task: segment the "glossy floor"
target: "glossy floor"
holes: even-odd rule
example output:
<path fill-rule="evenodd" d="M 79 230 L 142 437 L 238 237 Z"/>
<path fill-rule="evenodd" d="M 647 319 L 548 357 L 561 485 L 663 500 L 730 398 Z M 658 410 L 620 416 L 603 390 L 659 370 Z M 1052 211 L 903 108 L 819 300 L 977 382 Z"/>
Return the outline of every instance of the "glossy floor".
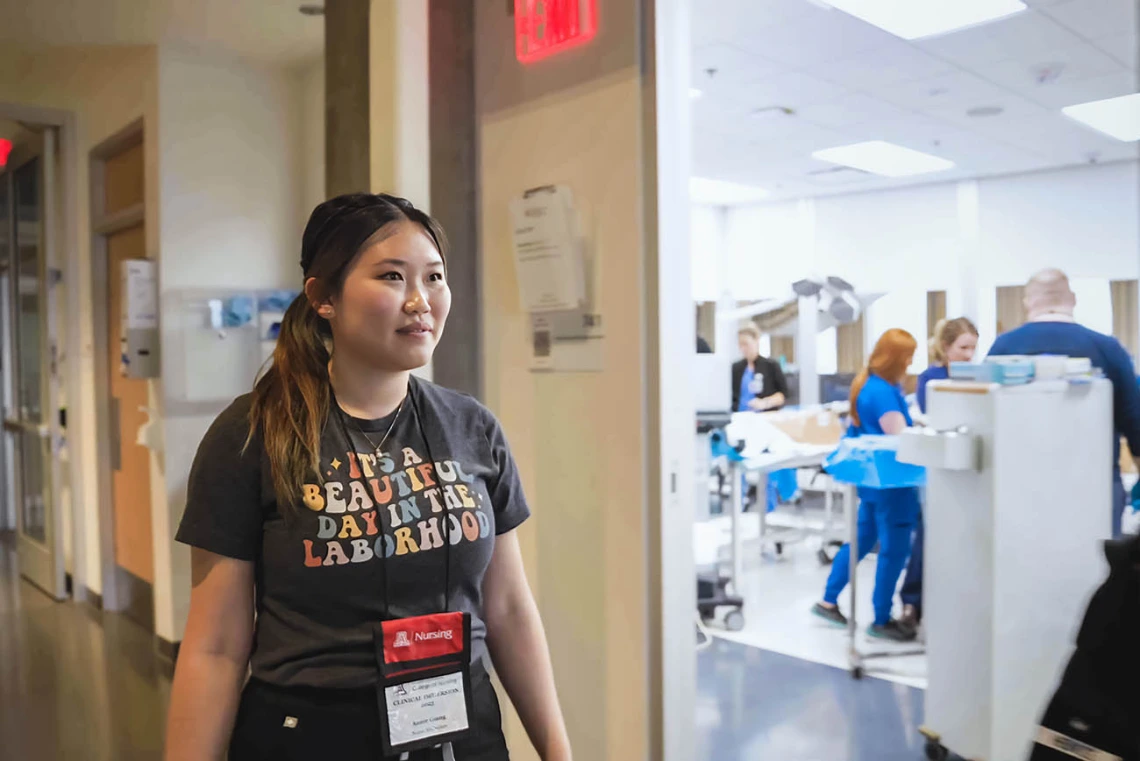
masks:
<path fill-rule="evenodd" d="M 0 543 L 0 761 L 148 761 L 160 759 L 169 684 L 168 665 L 154 650 L 153 637 L 132 622 L 112 614 L 100 616 L 75 603 L 55 603 L 18 576 L 11 538 Z"/>
<path fill-rule="evenodd" d="M 762 555 L 758 542 L 759 522 L 754 512 L 742 515 L 742 575 L 736 588 L 744 599 L 745 628 L 738 632 L 717 631 L 719 636 L 732 641 L 822 664 L 842 668 L 847 668 L 849 640 L 845 630 L 835 628 L 809 613 L 812 605 L 821 598 L 830 567 L 821 564 L 818 556 L 819 538 L 812 536 L 803 541 L 794 541 L 803 531 L 793 530 L 789 535 L 792 539 L 778 556 L 770 548 Z M 877 556 L 871 554 L 858 567 L 857 646 L 862 653 L 896 653 L 921 649 L 921 643 L 901 645 L 868 639 L 864 632 L 873 619 L 872 602 Z M 722 570 L 728 570 L 730 532 L 728 518 L 715 518 L 695 525 L 694 540 L 697 556 L 709 568 L 720 558 Z M 926 657 L 909 655 L 877 658 L 867 662 L 873 676 L 921 688 L 926 686 Z M 778 513 L 769 518 L 771 523 L 800 527 L 804 523 L 800 517 Z M 840 608 L 849 615 L 851 607 L 848 589 L 840 597 Z M 823 522 L 810 514 L 807 519 L 812 525 L 821 526 Z"/>
<path fill-rule="evenodd" d="M 855 680 L 844 670 L 719 639 L 698 656 L 698 697 L 697 701 L 698 759 L 721 761 L 752 761 L 770 759 L 782 761 L 917 761 L 924 758 L 924 742 L 916 730 L 923 720 L 923 692 L 915 688 L 878 679 Z"/>

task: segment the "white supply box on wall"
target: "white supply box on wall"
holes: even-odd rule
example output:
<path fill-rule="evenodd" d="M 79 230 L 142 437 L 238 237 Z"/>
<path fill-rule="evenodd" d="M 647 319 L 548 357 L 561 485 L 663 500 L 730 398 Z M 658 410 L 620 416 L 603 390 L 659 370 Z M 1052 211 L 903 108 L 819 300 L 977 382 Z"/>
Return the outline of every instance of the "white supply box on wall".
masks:
<path fill-rule="evenodd" d="M 160 374 L 157 267 L 154 261 L 142 259 L 123 260 L 120 276 L 122 281 L 120 352 L 120 369 L 122 376 L 130 378 L 157 378 Z"/>
<path fill-rule="evenodd" d="M 588 240 L 581 232 L 581 219 L 569 188 L 561 185 L 547 185 L 528 190 L 510 202 L 510 214 L 520 301 L 530 320 L 532 371 L 601 371 L 604 328 L 601 315 L 594 308 L 598 287 L 594 280 L 596 269 L 592 265 Z"/>

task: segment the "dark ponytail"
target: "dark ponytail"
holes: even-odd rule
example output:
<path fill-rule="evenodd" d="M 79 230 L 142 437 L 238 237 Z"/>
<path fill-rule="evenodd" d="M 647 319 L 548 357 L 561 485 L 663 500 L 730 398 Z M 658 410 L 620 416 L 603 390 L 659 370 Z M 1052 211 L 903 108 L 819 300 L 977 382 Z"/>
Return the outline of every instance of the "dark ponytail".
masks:
<path fill-rule="evenodd" d="M 284 313 L 271 366 L 256 383 L 252 397 L 250 438 L 260 431 L 268 455 L 279 511 L 288 516 L 299 502 L 305 484 L 322 480 L 319 466 L 321 437 L 330 410 L 331 388 L 328 367 L 331 357 L 332 337 L 329 323 L 317 313 L 303 291 Z M 334 198 L 315 207 L 303 234 L 301 262 L 304 278 L 317 278 L 329 295 L 338 295 L 352 263 L 377 232 L 393 222 L 410 221 L 422 227 L 446 259 L 446 241 L 436 221 L 404 199 L 382 194 L 351 194 Z"/>

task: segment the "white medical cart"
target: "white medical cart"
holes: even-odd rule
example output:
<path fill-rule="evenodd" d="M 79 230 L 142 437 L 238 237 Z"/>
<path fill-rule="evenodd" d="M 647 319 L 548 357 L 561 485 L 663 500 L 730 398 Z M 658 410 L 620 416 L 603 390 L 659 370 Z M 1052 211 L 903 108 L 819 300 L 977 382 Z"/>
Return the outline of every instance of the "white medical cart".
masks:
<path fill-rule="evenodd" d="M 1111 533 L 1113 431 L 1111 383 L 1097 378 L 1077 383 L 1056 379 L 1018 386 L 940 381 L 927 386 L 930 429 L 909 431 L 900 438 L 899 459 L 928 467 L 925 514 L 926 526 L 924 597 L 928 677 L 925 705 L 929 758 L 946 758 L 948 752 L 976 761 L 1016 761 L 1027 757 L 1038 721 L 1066 663 L 1087 601 L 1106 573 L 1101 544 Z"/>

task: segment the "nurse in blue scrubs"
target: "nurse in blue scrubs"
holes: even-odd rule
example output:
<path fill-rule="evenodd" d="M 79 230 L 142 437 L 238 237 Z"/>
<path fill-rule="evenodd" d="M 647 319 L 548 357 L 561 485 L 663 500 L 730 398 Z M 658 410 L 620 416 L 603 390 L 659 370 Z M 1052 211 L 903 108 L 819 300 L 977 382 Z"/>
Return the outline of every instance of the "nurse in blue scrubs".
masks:
<path fill-rule="evenodd" d="M 920 501 L 918 488 L 878 489 L 862 487 L 858 489 L 860 501 L 857 530 L 860 560 L 878 544 L 879 550 L 875 584 L 873 595 L 874 621 L 868 631 L 869 636 L 903 642 L 915 639 L 915 630 L 890 617 L 896 585 L 909 557 L 913 533 L 920 513 Z M 911 334 L 901 329 L 889 329 L 878 341 L 865 368 L 852 383 L 850 436 L 897 434 L 912 424 L 901 386 L 917 347 L 917 342 Z M 850 544 L 845 544 L 834 559 L 822 601 L 814 605 L 812 613 L 836 625 L 846 626 L 847 619 L 838 608 L 839 596 L 849 581 L 850 561 Z"/>
<path fill-rule="evenodd" d="M 930 365 L 918 378 L 916 396 L 920 410 L 926 414 L 926 386 L 932 380 L 943 380 L 949 377 L 948 369 L 951 362 L 969 362 L 973 359 L 979 336 L 977 328 L 968 318 L 962 317 L 951 320 L 940 320 L 936 325 L 929 343 Z M 900 594 L 903 604 L 902 624 L 915 629 L 919 625 L 922 615 L 922 588 L 924 553 L 924 523 L 920 514 L 914 536 L 911 554 Z"/>

